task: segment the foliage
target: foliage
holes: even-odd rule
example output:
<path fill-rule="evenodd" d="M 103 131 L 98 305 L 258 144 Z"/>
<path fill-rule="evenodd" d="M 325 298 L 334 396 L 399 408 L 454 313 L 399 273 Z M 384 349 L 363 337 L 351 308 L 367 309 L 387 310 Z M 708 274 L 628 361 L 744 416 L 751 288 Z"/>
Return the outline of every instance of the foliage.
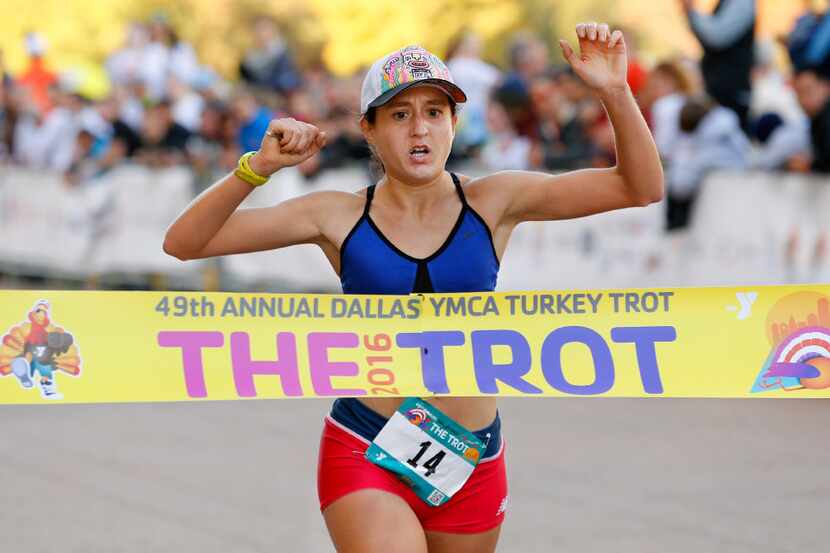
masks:
<path fill-rule="evenodd" d="M 405 44 L 418 42 L 441 55 L 462 29 L 475 29 L 485 40 L 485 55 L 492 62 L 503 63 L 508 36 L 515 30 L 526 29 L 538 33 L 558 56 L 557 40 L 561 35 L 574 42 L 573 25 L 580 20 L 599 20 L 619 23 L 637 31 L 643 49 L 654 55 L 696 51 L 696 43 L 687 30 L 675 0 L 311 0 L 302 3 L 252 0 L 42 0 L 25 3 L 9 0 L 0 3 L 0 46 L 12 71 L 20 71 L 26 63 L 22 37 L 28 30 L 40 30 L 49 41 L 48 62 L 58 69 L 86 62 L 100 62 L 123 43 L 127 24 L 135 19 L 145 20 L 157 13 L 165 13 L 184 39 L 194 44 L 202 60 L 229 78 L 235 78 L 239 57 L 252 42 L 250 22 L 253 15 L 264 12 L 278 20 L 301 65 L 323 62 L 336 73 L 347 74 L 371 62 L 375 58 Z M 759 0 L 763 34 L 783 33 L 801 8 L 801 1 Z M 698 0 L 701 6 L 708 9 L 715 0 Z"/>

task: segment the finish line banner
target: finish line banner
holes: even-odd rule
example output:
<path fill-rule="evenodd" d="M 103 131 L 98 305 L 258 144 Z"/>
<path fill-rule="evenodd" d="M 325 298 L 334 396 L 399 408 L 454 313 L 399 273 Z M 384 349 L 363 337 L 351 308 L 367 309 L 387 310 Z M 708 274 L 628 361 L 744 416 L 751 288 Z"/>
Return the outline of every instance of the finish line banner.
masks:
<path fill-rule="evenodd" d="M 612 397 L 830 398 L 830 286 L 812 286 L 513 292 L 395 296 L 59 291 L 1 291 L 0 301 L 0 404 L 144 402 L 354 396 L 589 396 Z"/>

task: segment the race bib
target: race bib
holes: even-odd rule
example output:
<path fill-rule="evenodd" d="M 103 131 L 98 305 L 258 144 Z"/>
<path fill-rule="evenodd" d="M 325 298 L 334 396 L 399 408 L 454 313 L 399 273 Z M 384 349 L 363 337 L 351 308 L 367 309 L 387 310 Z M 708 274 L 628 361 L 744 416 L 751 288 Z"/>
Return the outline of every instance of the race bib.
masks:
<path fill-rule="evenodd" d="M 417 398 L 408 398 L 387 422 L 372 442 L 365 454 L 367 460 L 394 473 L 403 481 L 412 487 L 414 492 L 429 505 L 440 506 L 451 498 L 463 485 L 470 476 L 487 447 L 473 434 L 431 405 Z"/>

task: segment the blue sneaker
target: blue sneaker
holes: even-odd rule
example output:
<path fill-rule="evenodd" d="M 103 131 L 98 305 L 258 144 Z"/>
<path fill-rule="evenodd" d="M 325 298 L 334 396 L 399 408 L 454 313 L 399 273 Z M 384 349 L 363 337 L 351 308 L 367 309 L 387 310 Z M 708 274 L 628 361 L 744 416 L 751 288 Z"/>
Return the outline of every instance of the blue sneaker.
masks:
<path fill-rule="evenodd" d="M 18 379 L 21 385 L 25 389 L 29 389 L 33 387 L 34 383 L 31 377 L 31 369 L 29 364 L 26 359 L 22 357 L 19 357 L 12 360 L 11 364 L 12 372 Z"/>

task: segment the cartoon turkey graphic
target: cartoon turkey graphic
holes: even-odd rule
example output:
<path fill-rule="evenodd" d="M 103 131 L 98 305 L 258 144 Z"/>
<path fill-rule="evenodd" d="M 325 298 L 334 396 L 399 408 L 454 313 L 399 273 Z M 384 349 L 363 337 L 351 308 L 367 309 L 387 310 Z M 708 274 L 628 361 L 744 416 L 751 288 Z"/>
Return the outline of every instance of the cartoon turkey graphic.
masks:
<path fill-rule="evenodd" d="M 13 327 L 3 336 L 0 345 L 0 376 L 14 375 L 25 390 L 38 386 L 43 399 L 56 400 L 63 399 L 55 381 L 55 372 L 60 371 L 78 377 L 81 370 L 81 358 L 72 335 L 60 327 L 53 324 L 50 317 L 50 303 L 45 300 L 39 300 L 28 314 L 28 320 Z"/>

